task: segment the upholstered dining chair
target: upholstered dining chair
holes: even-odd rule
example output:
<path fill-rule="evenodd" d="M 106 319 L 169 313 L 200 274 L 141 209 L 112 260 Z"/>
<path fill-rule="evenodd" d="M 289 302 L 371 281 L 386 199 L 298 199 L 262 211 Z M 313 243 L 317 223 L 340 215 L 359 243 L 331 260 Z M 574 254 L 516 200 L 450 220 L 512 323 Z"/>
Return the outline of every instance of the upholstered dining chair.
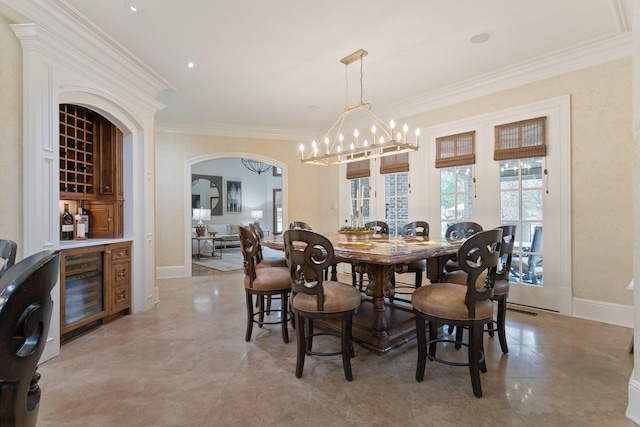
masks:
<path fill-rule="evenodd" d="M 292 221 L 289 226 L 289 229 L 295 229 L 312 230 L 311 226 L 308 224 L 304 222 L 300 221 Z"/>
<path fill-rule="evenodd" d="M 474 395 L 478 398 L 482 396 L 480 371 L 486 372 L 483 347 L 483 327 L 493 319 L 493 289 L 497 265 L 499 260 L 502 237 L 502 229 L 494 229 L 475 234 L 463 243 L 458 252 L 458 258 L 461 268 L 467 275 L 467 283 L 465 287 L 452 283 L 436 283 L 415 290 L 412 300 L 413 311 L 416 316 L 416 330 L 418 345 L 418 359 L 416 371 L 416 379 L 419 383 L 423 380 L 427 359 L 456 366 L 468 366 Z M 437 343 L 452 343 L 468 346 L 468 361 L 464 363 L 441 359 L 436 356 Z M 444 338 L 438 339 L 437 333 L 438 327 L 445 324 L 452 324 L 458 328 L 468 327 L 469 331 L 468 343 L 460 343 Z M 482 287 L 476 287 L 477 278 L 486 271 L 486 279 Z M 426 322 L 428 322 L 428 342 L 426 335 Z"/>
<path fill-rule="evenodd" d="M 395 284 L 395 277 L 392 275 L 392 281 L 396 290 L 395 294 L 403 294 L 407 295 L 412 293 L 414 289 L 419 289 L 422 285 L 422 277 L 427 265 L 426 259 L 410 262 L 406 272 L 400 274 L 411 273 L 415 274 L 414 286 L 398 285 Z M 414 221 L 405 225 L 400 232 L 401 237 L 406 239 L 429 240 L 429 226 L 428 222 L 422 221 Z M 407 302 L 411 302 L 409 300 L 395 297 L 391 297 L 390 300 L 392 302 L 396 299 Z M 397 290 L 400 289 L 408 289 L 408 288 L 413 290 L 411 291 Z"/>
<path fill-rule="evenodd" d="M 283 256 L 281 252 L 274 254 L 269 254 L 265 257 L 262 246 L 260 242 L 260 239 L 264 238 L 264 233 L 262 229 L 259 225 L 255 224 L 249 224 L 249 229 L 253 232 L 256 237 L 258 246 L 257 259 L 257 268 L 272 267 L 281 267 L 286 268 L 287 266 L 286 261 Z"/>
<path fill-rule="evenodd" d="M 245 341 L 251 340 L 254 322 L 260 327 L 271 324 L 281 324 L 282 338 L 285 343 L 289 342 L 288 329 L 288 322 L 290 318 L 288 302 L 291 286 L 288 269 L 281 267 L 271 267 L 257 268 L 257 255 L 259 248 L 259 243 L 256 235 L 246 227 L 238 226 L 242 253 L 244 258 L 244 285 L 246 297 L 247 315 L 247 323 Z M 265 308 L 265 297 L 279 296 L 281 304 L 280 310 L 272 310 L 269 303 Z M 269 315 L 273 312 L 280 312 L 279 320 L 265 321 L 265 314 Z M 257 299 L 258 312 L 254 313 L 254 295 Z"/>
<path fill-rule="evenodd" d="M 34 427 L 37 421 L 41 392 L 38 382 L 41 376 L 36 370 L 47 340 L 53 307 L 51 292 L 59 278 L 59 251 L 43 251 L 30 256 L 16 263 L 0 277 L 0 426 Z"/>
<path fill-rule="evenodd" d="M 2 265 L 0 265 L 0 277 L 12 266 L 14 265 L 17 251 L 17 242 L 10 240 L 0 239 L 0 260 L 2 261 Z"/>
<path fill-rule="evenodd" d="M 502 230 L 502 240 L 500 252 L 500 258 L 497 269 L 494 285 L 494 289 L 492 300 L 497 302 L 497 312 L 496 319 L 487 325 L 487 331 L 492 338 L 497 330 L 502 353 L 508 354 L 508 347 L 506 339 L 506 316 L 507 300 L 510 288 L 509 281 L 509 277 L 512 260 L 512 254 L 515 242 L 516 225 L 505 225 L 497 228 Z M 466 285 L 467 279 L 467 275 L 464 271 L 461 270 L 448 273 L 444 276 L 444 281 L 451 283 L 456 283 L 462 285 Z M 482 273 L 478 278 L 475 286 L 480 287 L 484 286 L 486 278 L 486 274 Z M 456 340 L 461 341 L 463 332 L 462 328 L 458 328 L 456 332 Z"/>
<path fill-rule="evenodd" d="M 373 228 L 375 235 L 389 235 L 389 227 L 387 223 L 383 221 L 372 221 L 365 223 L 365 227 Z M 355 267 L 353 264 L 351 269 L 352 275 L 352 285 L 357 288 L 362 292 L 363 288 L 364 278 L 364 274 L 356 272 Z"/>
<path fill-rule="evenodd" d="M 479 224 L 474 222 L 464 221 L 466 222 L 458 222 L 449 226 L 445 232 L 445 239 L 450 242 L 463 240 L 479 232 L 483 231 L 483 227 Z M 444 268 L 445 272 L 450 272 L 460 270 L 457 260 L 451 259 L 445 263 Z"/>
<path fill-rule="evenodd" d="M 512 256 L 514 263 L 512 273 L 519 277 L 520 267 L 522 272 L 521 278 L 523 281 L 537 286 L 542 279 L 543 271 L 543 261 L 541 253 L 543 252 L 543 226 L 535 226 L 534 229 L 530 247 L 528 248 L 524 248 L 520 259 L 520 254 Z"/>
<path fill-rule="evenodd" d="M 294 314 L 297 334 L 297 357 L 295 374 L 299 379 L 303 374 L 305 355 L 330 356 L 341 354 L 345 378 L 348 382 L 353 379 L 350 359 L 354 354 L 352 338 L 352 316 L 361 304 L 361 294 L 357 289 L 347 284 L 336 281 L 324 280 L 323 272 L 334 263 L 334 247 L 326 237 L 309 230 L 287 230 L 284 234 L 285 255 L 289 268 L 292 291 L 292 309 Z M 313 352 L 313 338 L 320 335 L 340 336 L 340 352 Z M 340 319 L 342 331 L 338 332 L 326 329 L 321 332 L 314 332 L 314 321 L 322 319 Z"/>

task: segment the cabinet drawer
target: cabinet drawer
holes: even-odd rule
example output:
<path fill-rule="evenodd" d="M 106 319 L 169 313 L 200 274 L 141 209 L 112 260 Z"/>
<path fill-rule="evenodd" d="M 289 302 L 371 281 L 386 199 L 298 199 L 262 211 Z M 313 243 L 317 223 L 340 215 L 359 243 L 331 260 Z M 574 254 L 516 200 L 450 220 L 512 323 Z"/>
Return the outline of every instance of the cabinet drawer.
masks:
<path fill-rule="evenodd" d="M 122 286 L 116 286 L 112 288 L 110 298 L 111 299 L 110 304 L 111 308 L 110 311 L 110 315 L 126 309 L 130 308 L 130 288 L 127 284 Z"/>
<path fill-rule="evenodd" d="M 112 276 L 112 286 L 117 287 L 117 286 L 128 285 L 130 282 L 130 262 L 121 262 L 112 264 L 111 272 Z"/>
<path fill-rule="evenodd" d="M 130 253 L 131 247 L 129 242 L 119 244 L 113 244 L 109 246 L 109 248 L 111 255 L 111 261 L 113 262 L 126 261 L 130 260 Z"/>

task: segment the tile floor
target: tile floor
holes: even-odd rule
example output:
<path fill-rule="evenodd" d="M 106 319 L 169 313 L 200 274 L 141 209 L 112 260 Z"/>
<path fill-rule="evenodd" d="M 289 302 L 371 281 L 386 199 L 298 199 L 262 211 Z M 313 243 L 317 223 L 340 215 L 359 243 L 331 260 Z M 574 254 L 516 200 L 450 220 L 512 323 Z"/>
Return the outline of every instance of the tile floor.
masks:
<path fill-rule="evenodd" d="M 158 280 L 161 302 L 149 312 L 126 316 L 63 345 L 60 355 L 40 366 L 42 395 L 38 427 L 137 426 L 354 426 L 635 426 L 625 416 L 627 391 L 633 360 L 628 351 L 631 329 L 544 313 L 534 316 L 508 311 L 509 356 L 501 354 L 497 338 L 486 340 L 488 373 L 482 375 L 483 399 L 473 397 L 467 369 L 429 362 L 423 383 L 415 382 L 416 346 L 414 341 L 382 357 L 357 346 L 353 364 L 354 382 L 345 382 L 340 357 L 325 358 L 307 357 L 303 378 L 295 378 L 295 334 L 291 333 L 292 342 L 283 344 L 278 325 L 255 330 L 251 343 L 244 342 L 245 310 L 241 271 L 223 273 L 195 266 L 193 278 Z"/>

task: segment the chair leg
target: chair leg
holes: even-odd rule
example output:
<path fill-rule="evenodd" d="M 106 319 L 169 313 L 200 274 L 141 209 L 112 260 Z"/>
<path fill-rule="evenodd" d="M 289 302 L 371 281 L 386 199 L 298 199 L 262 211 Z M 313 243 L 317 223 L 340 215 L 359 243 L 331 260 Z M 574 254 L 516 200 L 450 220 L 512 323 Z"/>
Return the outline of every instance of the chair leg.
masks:
<path fill-rule="evenodd" d="M 455 329 L 455 335 L 456 333 L 455 340 L 456 342 L 454 346 L 457 350 L 461 348 L 461 344 L 463 339 L 464 327 L 460 326 L 456 326 Z M 451 325 L 448 326 L 451 327 Z"/>
<path fill-rule="evenodd" d="M 259 328 L 262 328 L 264 323 L 265 307 L 265 296 L 263 295 L 258 295 L 257 298 L 259 302 L 258 305 L 259 314 L 258 317 L 259 320 L 258 325 Z"/>
<path fill-rule="evenodd" d="M 296 311 L 295 315 L 297 327 L 297 356 L 295 376 L 299 379 L 302 375 L 303 371 L 306 352 L 305 335 L 305 327 L 306 319 L 302 319 Z"/>
<path fill-rule="evenodd" d="M 313 336 L 314 330 L 313 319 L 307 318 L 305 318 L 307 333 L 307 337 L 305 338 L 306 346 L 307 351 L 310 352 L 312 351 L 313 341 Z"/>
<path fill-rule="evenodd" d="M 503 354 L 508 354 L 508 348 L 506 340 L 506 332 L 505 328 L 506 314 L 506 297 L 502 297 L 498 302 L 497 321 L 497 327 L 500 344 Z"/>
<path fill-rule="evenodd" d="M 352 342 L 351 344 L 352 324 L 352 311 L 347 313 L 343 314 L 342 321 L 341 345 L 341 349 L 343 365 L 346 381 L 352 381 L 353 377 L 352 373 L 351 362 Z"/>
<path fill-rule="evenodd" d="M 437 339 L 437 333 L 439 325 L 430 321 L 429 324 L 429 338 L 428 353 L 431 358 L 435 357 L 436 353 L 437 345 L 436 341 Z"/>
<path fill-rule="evenodd" d="M 480 365 L 481 345 L 483 337 L 483 325 L 479 324 L 471 324 L 469 328 L 469 345 L 468 349 L 469 365 L 469 369 L 472 385 L 474 396 L 478 397 L 482 397 L 482 391 L 480 377 Z"/>
<path fill-rule="evenodd" d="M 289 342 L 288 327 L 288 318 L 289 314 L 288 299 L 288 290 L 281 293 L 281 324 L 283 341 L 287 343 Z"/>
<path fill-rule="evenodd" d="M 253 301 L 252 294 L 246 291 L 247 319 L 247 324 L 245 338 L 246 341 L 249 342 L 251 338 L 253 326 L 253 320 L 254 315 L 253 308 Z M 261 298 L 259 295 L 257 298 Z"/>
<path fill-rule="evenodd" d="M 427 352 L 427 343 L 425 321 L 420 314 L 416 314 L 416 329 L 418 348 L 418 358 L 415 379 L 416 377 L 416 381 L 421 382 L 424 378 L 424 374 L 426 366 Z"/>

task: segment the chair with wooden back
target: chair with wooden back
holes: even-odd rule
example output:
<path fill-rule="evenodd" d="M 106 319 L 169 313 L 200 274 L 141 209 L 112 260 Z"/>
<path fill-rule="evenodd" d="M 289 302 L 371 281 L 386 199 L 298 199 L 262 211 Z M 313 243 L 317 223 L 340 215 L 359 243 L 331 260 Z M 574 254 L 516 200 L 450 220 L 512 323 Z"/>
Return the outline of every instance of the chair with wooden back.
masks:
<path fill-rule="evenodd" d="M 515 242 L 516 225 L 505 225 L 497 228 L 502 230 L 502 240 L 500 252 L 500 260 L 497 269 L 494 285 L 494 290 L 492 300 L 497 302 L 498 309 L 496 319 L 489 324 L 487 330 L 490 336 L 494 337 L 494 332 L 498 332 L 501 349 L 504 354 L 508 354 L 508 348 L 506 338 L 506 305 L 510 287 L 509 282 L 509 276 L 511 268 L 512 258 L 512 254 Z M 444 277 L 444 281 L 451 283 L 456 283 L 462 285 L 466 285 L 467 279 L 467 275 L 463 270 L 447 273 Z M 481 274 L 477 280 L 476 287 L 483 287 L 486 279 L 486 274 Z M 459 328 L 456 332 L 456 340 L 461 341 L 463 330 Z"/>
<path fill-rule="evenodd" d="M 479 232 L 483 231 L 483 227 L 479 224 L 474 222 L 465 221 L 455 223 L 449 226 L 445 232 L 445 238 L 448 242 L 461 241 Z M 457 260 L 451 259 L 445 263 L 444 268 L 445 272 L 450 272 L 460 270 Z"/>
<path fill-rule="evenodd" d="M 420 383 L 423 379 L 427 359 L 457 366 L 468 366 L 474 395 L 478 398 L 482 396 L 480 377 L 480 371 L 486 372 L 483 347 L 483 326 L 492 321 L 494 309 L 492 299 L 497 266 L 499 261 L 502 236 L 502 229 L 494 229 L 475 234 L 463 243 L 457 254 L 462 270 L 467 274 L 467 281 L 464 287 L 454 283 L 436 283 L 415 290 L 412 300 L 413 311 L 416 316 L 416 330 L 418 345 L 418 359 L 416 371 L 416 380 Z M 449 343 L 460 344 L 468 347 L 468 363 L 453 362 L 436 357 L 436 348 L 438 343 Z M 438 327 L 445 324 L 452 325 L 460 329 L 465 327 L 469 329 L 469 339 L 467 343 L 458 342 L 447 339 L 438 339 L 437 333 Z M 482 287 L 476 287 L 477 280 L 483 272 L 487 272 L 486 279 Z M 428 342 L 426 337 L 428 321 Z"/>
<path fill-rule="evenodd" d="M 396 294 L 411 294 L 414 289 L 419 289 L 422 285 L 422 277 L 427 267 L 427 262 L 425 258 L 421 260 L 413 261 L 408 264 L 406 273 L 414 273 L 415 277 L 414 286 L 395 285 L 395 279 L 392 275 L 392 282 L 394 286 Z M 405 239 L 429 241 L 429 226 L 428 222 L 422 221 L 414 221 L 405 225 L 400 232 L 400 236 Z M 390 301 L 392 302 L 396 299 L 407 302 L 411 302 L 408 300 L 391 296 Z M 398 289 L 405 289 L 407 288 L 413 289 L 410 291 L 398 291 Z"/>
<path fill-rule="evenodd" d="M 292 221 L 289 226 L 289 229 L 295 229 L 312 230 L 311 226 L 308 224 L 304 222 L 300 221 Z"/>
<path fill-rule="evenodd" d="M 38 384 L 40 376 L 36 369 L 47 340 L 53 307 L 51 292 L 59 278 L 59 251 L 43 251 L 26 258 L 12 266 L 0 278 L 0 426 L 32 427 L 36 425 L 41 394 Z"/>
<path fill-rule="evenodd" d="M 244 258 L 244 285 L 246 297 L 247 315 L 247 323 L 245 340 L 250 341 L 255 322 L 260 328 L 264 325 L 275 324 L 281 324 L 282 338 L 285 343 L 289 342 L 288 329 L 289 312 L 288 299 L 291 290 L 291 286 L 288 269 L 281 267 L 271 267 L 257 268 L 259 244 L 257 237 L 248 227 L 238 226 L 242 253 Z M 265 308 L 265 297 L 280 296 L 281 306 L 279 310 L 272 310 L 269 303 Z M 280 313 L 279 319 L 270 321 L 265 320 L 265 315 L 269 315 L 274 311 Z M 255 303 L 258 307 L 258 312 L 254 313 L 254 295 L 256 299 Z"/>
<path fill-rule="evenodd" d="M 17 242 L 10 240 L 0 239 L 0 260 L 2 263 L 0 266 L 0 277 L 12 266 L 14 265 L 17 251 Z"/>
<path fill-rule="evenodd" d="M 354 353 L 352 338 L 352 317 L 360 305 L 361 295 L 359 291 L 350 285 L 336 281 L 324 280 L 324 271 L 335 263 L 333 244 L 325 237 L 310 230 L 287 230 L 284 234 L 285 255 L 289 268 L 292 291 L 291 305 L 294 313 L 297 336 L 297 358 L 295 374 L 299 379 L 302 375 L 306 355 L 329 356 L 341 354 L 345 377 L 349 382 L 353 378 L 350 359 Z M 340 336 L 340 352 L 313 352 L 313 338 L 320 335 Z M 339 319 L 341 324 L 340 332 L 328 329 L 323 332 L 314 333 L 314 323 L 315 319 Z"/>

